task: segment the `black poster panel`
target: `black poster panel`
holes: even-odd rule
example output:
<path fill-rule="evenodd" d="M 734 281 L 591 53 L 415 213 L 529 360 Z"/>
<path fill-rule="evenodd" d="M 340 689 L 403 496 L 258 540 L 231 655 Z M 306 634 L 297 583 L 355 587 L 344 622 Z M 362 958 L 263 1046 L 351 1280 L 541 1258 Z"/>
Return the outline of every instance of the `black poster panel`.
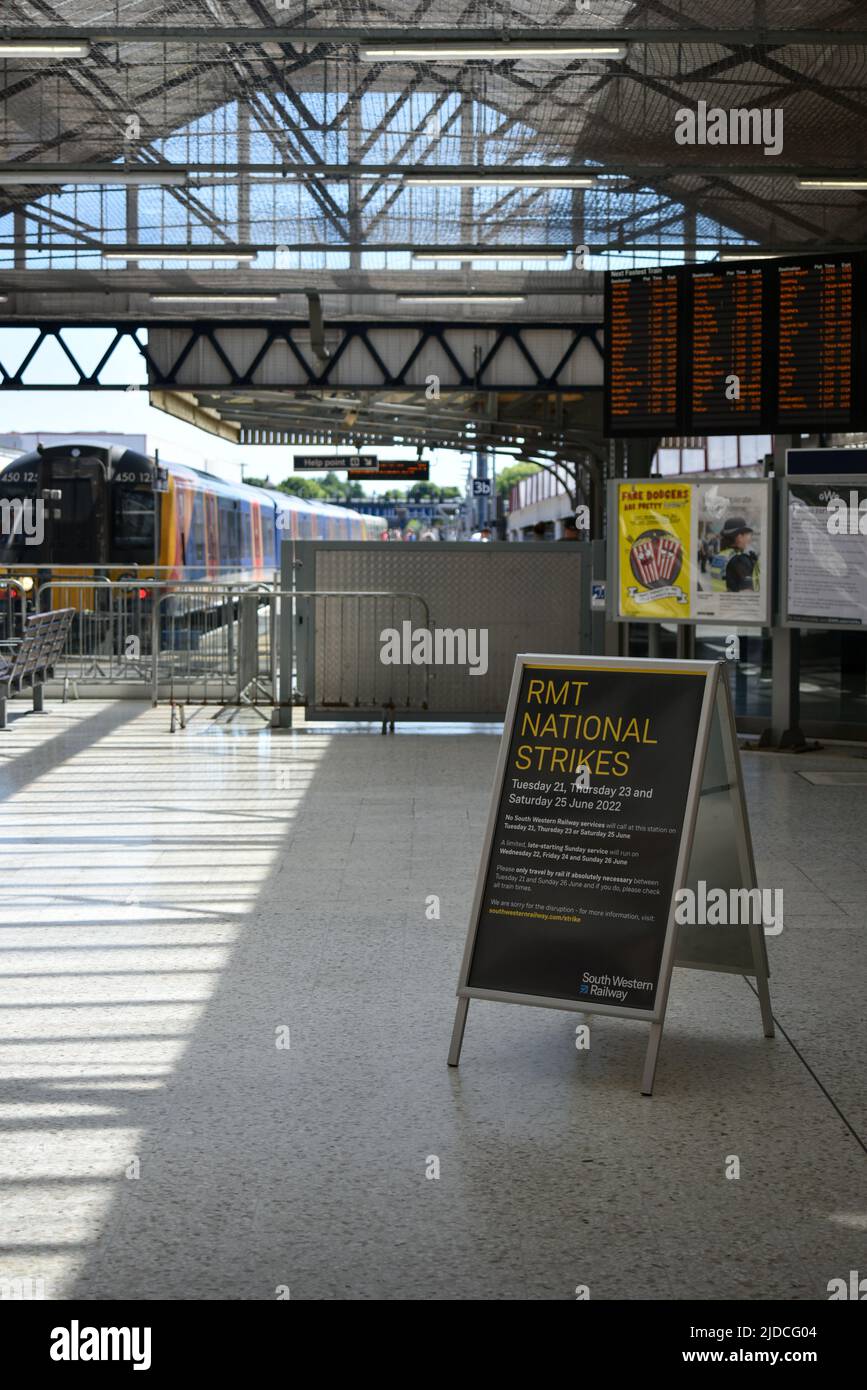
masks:
<path fill-rule="evenodd" d="M 318 472 L 339 471 L 350 469 L 360 473 L 376 472 L 379 465 L 378 455 L 318 455 L 314 456 L 296 455 L 293 460 L 293 467 L 295 472 L 312 471 Z"/>
<path fill-rule="evenodd" d="M 708 676 L 707 669 L 671 671 L 658 668 L 528 664 L 524 667 L 509 739 L 507 755 L 466 988 L 575 1002 L 586 1007 L 654 1012 L 703 702 Z"/>

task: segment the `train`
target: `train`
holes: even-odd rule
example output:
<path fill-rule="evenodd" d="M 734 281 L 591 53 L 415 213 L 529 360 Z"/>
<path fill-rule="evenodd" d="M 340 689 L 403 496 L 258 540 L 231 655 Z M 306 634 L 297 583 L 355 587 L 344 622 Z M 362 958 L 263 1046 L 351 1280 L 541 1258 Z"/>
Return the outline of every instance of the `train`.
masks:
<path fill-rule="evenodd" d="M 383 520 L 347 508 L 291 496 L 275 489 L 226 482 L 191 466 L 160 461 L 121 445 L 75 443 L 38 447 L 0 468 L 0 566 L 34 570 L 62 567 L 63 576 L 98 573 L 112 580 L 159 578 L 164 581 L 219 581 L 227 585 L 271 579 L 280 566 L 281 539 L 378 540 Z"/>

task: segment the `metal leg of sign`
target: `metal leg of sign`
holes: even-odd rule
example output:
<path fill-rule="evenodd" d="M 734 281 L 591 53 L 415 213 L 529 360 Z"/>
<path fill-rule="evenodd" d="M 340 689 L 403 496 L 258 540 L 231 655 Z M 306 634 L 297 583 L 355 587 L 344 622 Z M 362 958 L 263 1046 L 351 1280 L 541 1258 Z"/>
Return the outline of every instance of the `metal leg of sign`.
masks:
<path fill-rule="evenodd" d="M 737 770 L 735 781 L 735 823 L 743 884 L 750 890 L 758 890 L 755 861 L 740 763 L 734 712 L 727 681 L 720 684 L 725 709 L 722 721 L 723 739 L 728 743 L 729 757 Z M 769 968 L 763 920 L 761 924 L 751 922 L 748 927 L 748 933 L 755 974 L 756 986 L 760 1004 L 764 1036 L 772 1039 L 775 1035 L 774 1024 L 769 989 Z"/>
<path fill-rule="evenodd" d="M 770 998 L 767 967 L 763 941 L 760 934 L 762 929 L 753 923 L 750 929 L 750 934 L 755 970 L 756 987 L 760 1004 L 764 1036 L 771 1039 L 775 1036 L 774 1022 Z"/>
<path fill-rule="evenodd" d="M 641 1086 L 641 1094 L 647 1096 L 652 1095 L 655 1074 L 662 1034 L 663 1023 L 651 1023 Z"/>
<path fill-rule="evenodd" d="M 448 1058 L 448 1065 L 452 1067 L 458 1067 L 460 1058 L 464 1033 L 470 1000 L 466 997 L 459 997 L 457 1005 Z"/>

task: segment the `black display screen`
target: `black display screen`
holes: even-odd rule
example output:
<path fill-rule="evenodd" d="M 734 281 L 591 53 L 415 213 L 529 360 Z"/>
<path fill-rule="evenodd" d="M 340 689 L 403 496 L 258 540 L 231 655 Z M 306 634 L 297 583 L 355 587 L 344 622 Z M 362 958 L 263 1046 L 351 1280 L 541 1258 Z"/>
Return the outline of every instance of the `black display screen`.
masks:
<path fill-rule="evenodd" d="M 867 254 L 821 256 L 700 264 L 643 272 L 612 271 L 606 276 L 605 317 L 605 433 L 610 437 L 845 431 L 867 426 L 867 386 L 863 380 L 867 357 Z"/>
<path fill-rule="evenodd" d="M 853 417 L 855 328 L 855 266 L 852 260 L 822 261 L 777 267 L 779 304 L 778 381 L 778 425 L 800 431 L 806 424 L 823 428 L 848 429 Z"/>
<path fill-rule="evenodd" d="M 680 280 L 677 270 L 668 271 L 628 272 L 608 277 L 606 301 L 606 411 L 610 424 L 607 433 L 672 432 L 677 424 Z"/>
<path fill-rule="evenodd" d="M 763 362 L 763 271 L 755 266 L 748 269 L 731 268 L 702 270 L 689 277 L 692 346 L 690 357 L 690 390 L 687 404 L 691 417 L 689 433 L 704 435 L 724 433 L 732 429 L 745 433 L 761 431 L 763 410 L 762 370 Z"/>

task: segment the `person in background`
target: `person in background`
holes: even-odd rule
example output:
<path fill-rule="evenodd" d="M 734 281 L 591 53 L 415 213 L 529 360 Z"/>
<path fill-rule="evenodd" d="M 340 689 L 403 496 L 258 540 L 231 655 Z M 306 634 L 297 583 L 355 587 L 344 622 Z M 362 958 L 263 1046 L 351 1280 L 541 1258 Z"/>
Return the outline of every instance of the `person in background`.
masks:
<path fill-rule="evenodd" d="M 482 525 L 480 529 L 472 534 L 470 538 L 471 541 L 490 542 L 492 538 L 491 529 L 489 525 Z"/>
<path fill-rule="evenodd" d="M 534 541 L 544 541 L 546 538 L 546 526 L 544 522 L 538 522 L 533 526 L 530 539 Z"/>
<path fill-rule="evenodd" d="M 563 533 L 559 538 L 560 541 L 579 541 L 581 538 L 581 533 L 575 525 L 576 519 L 574 514 L 567 517 L 563 520 Z"/>

